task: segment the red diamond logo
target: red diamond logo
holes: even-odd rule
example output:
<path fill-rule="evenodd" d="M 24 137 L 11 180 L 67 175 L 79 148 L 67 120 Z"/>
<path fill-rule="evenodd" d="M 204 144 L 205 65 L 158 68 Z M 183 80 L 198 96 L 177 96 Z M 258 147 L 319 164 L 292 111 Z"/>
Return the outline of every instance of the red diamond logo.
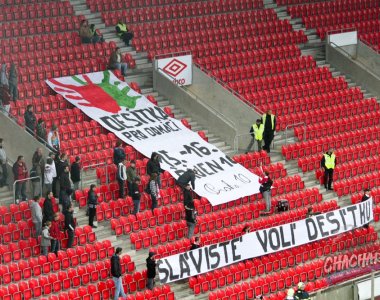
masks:
<path fill-rule="evenodd" d="M 174 77 L 177 77 L 185 68 L 186 70 L 187 65 L 180 61 L 176 59 L 174 59 L 170 61 L 163 69 L 164 72 Z"/>

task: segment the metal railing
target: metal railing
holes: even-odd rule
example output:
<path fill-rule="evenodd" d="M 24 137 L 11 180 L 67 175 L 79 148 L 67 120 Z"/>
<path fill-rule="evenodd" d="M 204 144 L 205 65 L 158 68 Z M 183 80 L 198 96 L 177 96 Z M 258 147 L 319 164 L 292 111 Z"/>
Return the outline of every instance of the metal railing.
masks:
<path fill-rule="evenodd" d="M 89 169 L 94 169 L 96 167 L 105 166 L 105 170 L 106 182 L 107 186 L 109 183 L 109 178 L 108 169 L 109 167 L 107 163 L 105 162 L 100 162 L 102 163 L 93 164 L 85 166 L 82 167 L 82 170 L 80 178 L 80 187 L 82 191 L 83 189 L 83 183 L 82 172 L 84 172 Z"/>
<path fill-rule="evenodd" d="M 285 131 L 285 144 L 287 144 L 288 134 L 288 130 L 291 128 L 297 127 L 298 126 L 303 125 L 304 128 L 303 133 L 303 140 L 306 140 L 306 129 L 307 131 L 306 123 L 304 122 L 297 122 L 299 123 L 290 124 L 286 126 Z"/>
<path fill-rule="evenodd" d="M 344 49 L 340 46 L 333 42 L 328 42 L 333 45 L 334 45 L 343 52 L 349 57 L 354 60 L 356 59 L 356 57 L 351 55 L 351 54 Z"/>
<path fill-rule="evenodd" d="M 174 52 L 162 54 L 158 54 L 154 56 L 154 60 L 156 61 L 157 59 L 166 58 L 177 56 L 184 55 L 190 55 L 192 54 L 190 50 L 186 50 L 182 51 Z"/>
<path fill-rule="evenodd" d="M 39 184 L 40 191 L 39 192 L 41 198 L 42 194 L 42 178 L 39 176 L 35 176 L 33 177 L 29 177 L 24 179 L 16 180 L 15 180 L 13 184 L 13 191 L 14 203 L 16 203 L 16 200 L 20 200 L 18 199 L 16 199 L 16 187 L 17 183 L 23 182 L 26 181 L 25 183 L 30 182 L 28 183 L 32 182 L 32 185 L 35 183 L 31 181 L 33 180 L 37 180 L 38 178 Z M 34 195 L 34 185 L 32 189 L 33 191 L 33 197 Z M 26 191 L 25 192 L 26 194 Z"/>

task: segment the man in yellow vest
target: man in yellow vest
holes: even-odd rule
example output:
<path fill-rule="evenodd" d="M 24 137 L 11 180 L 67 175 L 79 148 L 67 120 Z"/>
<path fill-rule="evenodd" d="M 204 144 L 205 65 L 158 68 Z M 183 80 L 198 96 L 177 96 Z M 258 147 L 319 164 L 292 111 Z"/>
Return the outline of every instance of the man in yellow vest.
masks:
<path fill-rule="evenodd" d="M 262 118 L 262 122 L 264 126 L 264 130 L 263 134 L 264 144 L 263 149 L 269 153 L 270 151 L 270 147 L 273 140 L 276 127 L 276 119 L 275 115 L 273 115 L 270 109 L 265 113 L 263 114 Z"/>
<path fill-rule="evenodd" d="M 333 174 L 336 163 L 336 159 L 335 154 L 334 154 L 332 149 L 329 149 L 323 156 L 321 162 L 321 166 L 324 170 L 324 183 L 326 190 L 333 190 L 331 186 L 332 186 L 333 178 Z"/>
<path fill-rule="evenodd" d="M 257 142 L 258 150 L 259 151 L 263 150 L 262 149 L 262 142 L 263 138 L 264 126 L 261 122 L 261 119 L 257 119 L 256 121 L 257 122 L 253 124 L 250 130 L 250 135 L 251 133 L 252 138 L 246 150 L 246 153 L 248 153 L 251 149 L 254 144 L 255 140 Z"/>
<path fill-rule="evenodd" d="M 126 46 L 130 46 L 129 45 L 130 40 L 134 37 L 133 33 L 129 31 L 126 24 L 121 21 L 120 20 L 116 26 L 116 31 L 118 36 L 124 41 Z"/>

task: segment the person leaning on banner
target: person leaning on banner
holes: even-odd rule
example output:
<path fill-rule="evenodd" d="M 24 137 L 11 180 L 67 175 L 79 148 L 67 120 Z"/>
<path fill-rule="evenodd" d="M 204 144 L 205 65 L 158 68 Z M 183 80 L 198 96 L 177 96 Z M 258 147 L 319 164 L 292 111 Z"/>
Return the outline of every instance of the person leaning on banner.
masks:
<path fill-rule="evenodd" d="M 370 188 L 369 190 L 368 188 L 364 190 L 364 194 L 361 200 L 361 202 L 364 202 L 370 199 L 371 197 L 370 192 Z M 369 229 L 367 228 L 369 228 L 369 224 L 365 224 L 364 226 L 363 224 L 363 228 Z"/>
<path fill-rule="evenodd" d="M 184 188 L 183 192 L 184 196 L 184 205 L 186 206 L 188 204 L 193 202 L 193 200 L 190 184 L 187 184 Z"/>
<path fill-rule="evenodd" d="M 195 182 L 197 171 L 195 168 L 193 169 L 189 169 L 179 176 L 176 182 L 180 187 L 184 189 L 190 182 L 193 190 L 195 189 Z"/>
<path fill-rule="evenodd" d="M 328 190 L 332 190 L 333 175 L 336 164 L 336 157 L 332 149 L 329 149 L 323 156 L 321 162 L 321 167 L 323 168 L 324 172 L 324 185 L 327 191 Z"/>
<path fill-rule="evenodd" d="M 297 300 L 309 300 L 311 299 L 309 293 L 304 290 L 305 288 L 305 284 L 303 282 L 299 282 L 298 284 L 298 288 L 294 296 L 294 299 Z"/>
<path fill-rule="evenodd" d="M 193 243 L 191 245 L 190 250 L 195 250 L 201 247 L 200 242 L 200 240 L 198 236 L 196 238 L 195 236 Z"/>
<path fill-rule="evenodd" d="M 258 150 L 259 151 L 263 150 L 262 149 L 262 142 L 263 138 L 264 126 L 261 121 L 261 119 L 257 119 L 255 123 L 251 126 L 250 131 L 252 138 L 246 150 L 246 153 L 248 153 L 251 149 L 254 144 L 255 140 L 257 142 Z"/>
<path fill-rule="evenodd" d="M 271 110 L 267 110 L 267 112 L 263 114 L 262 118 L 262 122 L 264 126 L 263 136 L 264 142 L 264 144 L 263 149 L 267 152 L 269 153 L 271 144 L 274 138 L 274 134 L 276 129 L 276 116 L 272 114 Z"/>
<path fill-rule="evenodd" d="M 117 24 L 116 26 L 116 30 L 117 34 L 124 42 L 126 46 L 129 46 L 130 41 L 134 36 L 134 34 L 128 30 L 127 25 L 120 20 Z"/>

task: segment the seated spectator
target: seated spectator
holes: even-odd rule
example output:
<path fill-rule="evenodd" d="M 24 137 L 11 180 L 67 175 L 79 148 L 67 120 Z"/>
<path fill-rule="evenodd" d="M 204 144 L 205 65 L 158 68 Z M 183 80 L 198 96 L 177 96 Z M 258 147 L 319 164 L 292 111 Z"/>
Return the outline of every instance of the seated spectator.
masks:
<path fill-rule="evenodd" d="M 129 31 L 126 24 L 121 21 L 120 20 L 116 26 L 116 31 L 118 36 L 124 41 L 126 46 L 129 46 L 130 41 L 134 36 L 132 32 L 129 32 Z"/>
<path fill-rule="evenodd" d="M 79 35 L 81 39 L 82 43 L 93 43 L 102 42 L 103 40 L 103 38 L 97 35 L 95 36 L 90 27 L 87 20 L 82 20 L 79 31 Z"/>
<path fill-rule="evenodd" d="M 91 24 L 90 27 L 90 29 L 94 37 L 99 37 L 101 42 L 104 42 L 104 39 L 101 33 L 96 29 L 94 24 Z"/>
<path fill-rule="evenodd" d="M 118 69 L 119 70 L 120 70 L 123 76 L 126 76 L 126 73 L 128 65 L 123 61 L 123 57 L 122 55 L 119 47 L 117 47 L 111 55 L 109 61 L 108 68 L 112 70 Z"/>
<path fill-rule="evenodd" d="M 34 135 L 34 134 L 36 127 L 36 117 L 33 111 L 33 107 L 32 105 L 28 105 L 24 114 L 24 118 L 25 124 L 27 130 L 30 134 Z"/>
<path fill-rule="evenodd" d="M 53 125 L 48 135 L 47 141 L 50 147 L 54 149 L 58 152 L 59 152 L 60 146 L 60 142 L 58 130 L 57 126 L 53 124 Z"/>
<path fill-rule="evenodd" d="M 37 126 L 36 131 L 38 140 L 44 143 L 46 142 L 47 133 L 46 132 L 46 127 L 43 119 L 41 118 L 39 118 L 37 124 Z"/>

